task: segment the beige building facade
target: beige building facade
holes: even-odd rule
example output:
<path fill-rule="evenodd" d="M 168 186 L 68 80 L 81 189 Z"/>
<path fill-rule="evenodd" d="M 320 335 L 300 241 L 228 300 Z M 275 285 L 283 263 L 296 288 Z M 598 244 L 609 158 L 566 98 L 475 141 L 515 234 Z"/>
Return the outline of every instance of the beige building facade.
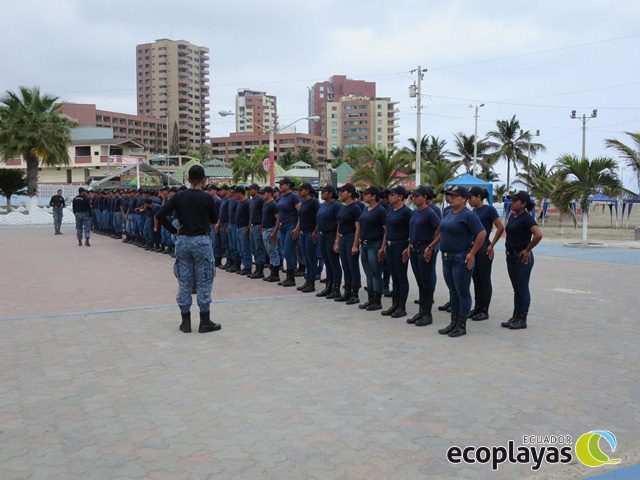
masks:
<path fill-rule="evenodd" d="M 266 92 L 256 91 L 244 89 L 240 89 L 236 97 L 235 105 L 236 133 L 266 133 L 272 131 L 277 131 L 277 101 L 275 96 L 266 94 Z"/>

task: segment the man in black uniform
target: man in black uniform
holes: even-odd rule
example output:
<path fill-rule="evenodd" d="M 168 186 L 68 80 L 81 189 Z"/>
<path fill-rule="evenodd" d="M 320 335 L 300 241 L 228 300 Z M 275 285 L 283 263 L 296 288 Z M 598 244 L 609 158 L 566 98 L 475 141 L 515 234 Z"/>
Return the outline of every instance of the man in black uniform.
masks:
<path fill-rule="evenodd" d="M 83 232 L 86 246 L 91 246 L 89 241 L 91 230 L 91 205 L 86 190 L 82 187 L 80 187 L 78 196 L 73 199 L 72 204 L 73 212 L 75 216 L 76 224 L 76 230 L 78 242 L 78 246 L 82 246 Z"/>
<path fill-rule="evenodd" d="M 194 283 L 196 288 L 198 306 L 200 311 L 200 320 L 199 333 L 221 330 L 221 325 L 213 323 L 210 319 L 211 292 L 215 271 L 213 252 L 210 236 L 211 226 L 217 223 L 218 216 L 213 198 L 202 190 L 206 182 L 203 166 L 195 165 L 189 169 L 188 178 L 191 188 L 177 193 L 162 206 L 156 216 L 159 223 L 172 233 L 177 235 L 175 242 L 175 251 L 176 259 L 174 271 L 179 283 L 178 295 L 176 299 L 181 312 L 182 322 L 179 328 L 184 333 L 191 333 L 191 316 L 190 309 L 192 302 L 191 294 Z M 168 215 L 174 210 L 180 226 L 178 230 L 168 219 Z"/>
<path fill-rule="evenodd" d="M 64 198 L 62 195 L 62 190 L 57 190 L 57 193 L 50 200 L 49 206 L 53 207 L 53 211 L 54 227 L 55 235 L 62 234 L 61 230 L 61 226 L 63 215 L 63 209 L 66 207 Z"/>

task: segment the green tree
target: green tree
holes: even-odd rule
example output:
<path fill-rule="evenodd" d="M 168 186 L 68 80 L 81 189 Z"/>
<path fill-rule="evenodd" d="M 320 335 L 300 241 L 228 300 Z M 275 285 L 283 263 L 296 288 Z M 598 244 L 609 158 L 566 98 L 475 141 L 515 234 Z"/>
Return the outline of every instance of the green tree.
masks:
<path fill-rule="evenodd" d="M 555 188 L 556 178 L 553 171 L 553 167 L 548 167 L 543 161 L 539 164 L 533 163 L 516 175 L 516 183 L 519 183 L 525 187 L 530 193 L 541 200 L 544 198 L 549 198 Z"/>
<path fill-rule="evenodd" d="M 367 146 L 362 146 L 360 147 L 349 147 L 343 151 L 343 156 L 342 154 L 343 161 L 347 163 L 355 170 L 364 165 L 367 160 Z"/>
<path fill-rule="evenodd" d="M 420 156 L 423 161 L 428 161 L 427 154 L 428 149 L 429 145 L 429 136 L 424 134 L 420 140 Z M 415 138 L 409 138 L 408 141 L 411 146 L 407 149 L 412 153 L 414 160 L 416 154 L 417 142 Z"/>
<path fill-rule="evenodd" d="M 451 162 L 445 159 L 440 159 L 435 162 L 426 164 L 421 171 L 422 180 L 421 184 L 428 184 L 434 187 L 435 192 L 439 192 L 443 189 L 446 182 L 454 177 L 455 177 L 458 166 L 455 162 Z M 442 199 L 440 194 L 435 201 L 439 203 Z"/>
<path fill-rule="evenodd" d="M 456 145 L 456 151 L 451 153 L 451 156 L 458 159 L 457 162 L 462 166 L 464 166 L 466 173 L 471 173 L 473 162 L 475 142 L 475 135 L 466 136 L 463 132 L 459 132 L 455 137 Z M 485 139 L 479 139 L 477 145 L 477 156 L 476 163 L 484 172 L 486 167 L 491 167 L 490 163 L 485 160 L 486 153 L 490 148 Z"/>
<path fill-rule="evenodd" d="M 173 126 L 171 136 L 171 140 L 169 150 L 170 155 L 179 155 L 180 151 L 180 147 L 178 127 L 177 120 Z"/>
<path fill-rule="evenodd" d="M 284 170 L 288 170 L 297 160 L 297 156 L 291 150 L 287 150 L 279 156 L 279 160 L 278 162 Z"/>
<path fill-rule="evenodd" d="M 487 142 L 488 147 L 494 151 L 488 155 L 487 160 L 492 164 L 503 158 L 507 161 L 507 188 L 509 189 L 511 185 L 511 165 L 517 171 L 518 165 L 525 165 L 530 159 L 528 158 L 529 146 L 532 156 L 539 152 L 547 150 L 543 144 L 530 141 L 532 137 L 529 131 L 521 132 L 520 125 L 514 114 L 510 120 L 498 120 L 496 123 L 496 130 L 488 132 L 487 137 L 492 140 Z"/>
<path fill-rule="evenodd" d="M 632 169 L 636 176 L 638 190 L 638 194 L 640 194 L 640 132 L 624 132 L 629 136 L 633 143 L 632 146 L 627 145 L 616 139 L 606 139 L 605 142 L 606 148 L 612 148 L 616 150 L 621 158 L 625 160 L 626 166 Z"/>
<path fill-rule="evenodd" d="M 356 184 L 376 185 L 385 188 L 391 188 L 405 181 L 408 174 L 412 173 L 412 167 L 413 159 L 409 151 L 405 149 L 389 151 L 373 147 L 367 147 L 366 152 L 368 157 L 368 161 L 354 172 L 350 180 Z"/>
<path fill-rule="evenodd" d="M 50 165 L 67 164 L 69 159 L 67 149 L 71 142 L 71 130 L 76 124 L 60 115 L 58 97 L 41 94 L 39 87 L 20 87 L 18 93 L 11 91 L 6 92 L 0 99 L 0 158 L 22 157 L 26 164 L 27 170 L 27 193 L 30 198 L 29 205 L 29 212 L 35 211 L 37 204 L 38 170 L 40 162 Z"/>
<path fill-rule="evenodd" d="M 576 155 L 567 154 L 560 157 L 555 165 L 558 170 L 558 183 L 556 187 L 556 199 L 564 206 L 569 205 L 572 200 L 576 199 L 582 211 L 583 228 L 582 233 L 582 239 L 585 244 L 588 238 L 588 218 L 589 196 L 600 193 L 610 196 L 616 196 L 621 192 L 622 186 L 616 172 L 617 168 L 617 162 L 610 158 L 603 157 L 590 160 L 586 158 L 580 160 Z"/>
<path fill-rule="evenodd" d="M 236 156 L 231 162 L 231 168 L 233 172 L 233 178 L 235 182 L 243 182 L 250 178 L 250 182 L 253 184 L 256 178 L 264 180 L 267 174 L 264 170 L 263 165 L 264 158 L 268 156 L 269 150 L 269 146 L 262 146 L 254 150 L 250 156 L 243 153 Z"/>
<path fill-rule="evenodd" d="M 499 180 L 499 175 L 495 171 L 492 166 L 488 165 L 482 165 L 480 171 L 477 175 L 478 178 L 491 182 L 495 182 Z"/>
<path fill-rule="evenodd" d="M 423 162 L 436 163 L 449 159 L 451 153 L 446 147 L 447 141 L 434 136 L 430 136 L 426 144 L 426 149 L 423 156 L 421 149 L 421 158 L 423 158 Z M 415 157 L 415 151 L 414 154 Z"/>
<path fill-rule="evenodd" d="M 494 184 L 494 199 L 499 202 L 501 201 L 503 196 L 508 192 L 507 188 L 505 184 Z"/>
<path fill-rule="evenodd" d="M 306 163 L 316 168 L 317 162 L 313 156 L 310 147 L 304 147 L 300 147 L 296 155 L 297 159 L 296 161 L 301 161 Z"/>
<path fill-rule="evenodd" d="M 0 192 L 6 199 L 7 212 L 11 212 L 11 197 L 15 194 L 23 190 L 27 187 L 27 182 L 24 173 L 21 169 L 0 169 Z"/>

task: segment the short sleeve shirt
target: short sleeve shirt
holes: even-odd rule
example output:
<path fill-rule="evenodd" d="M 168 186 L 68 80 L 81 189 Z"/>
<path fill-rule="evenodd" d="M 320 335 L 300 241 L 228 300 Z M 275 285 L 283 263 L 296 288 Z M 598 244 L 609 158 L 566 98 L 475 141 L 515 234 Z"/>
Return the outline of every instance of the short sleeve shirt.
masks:
<path fill-rule="evenodd" d="M 337 214 L 337 221 L 339 228 L 339 233 L 343 235 L 355 233 L 355 224 L 358 220 L 362 212 L 360 205 L 356 201 L 348 205 L 343 204 Z"/>
<path fill-rule="evenodd" d="M 360 230 L 360 239 L 369 241 L 382 240 L 384 233 L 384 228 L 386 221 L 386 216 L 387 212 L 385 206 L 378 204 L 371 210 L 367 207 L 363 210 L 359 218 Z"/>
<path fill-rule="evenodd" d="M 470 209 L 464 208 L 456 214 L 452 209 L 445 215 L 440 224 L 440 231 L 441 235 L 440 246 L 441 251 L 447 253 L 466 253 L 472 248 L 474 237 L 485 229 L 476 215 Z"/>
<path fill-rule="evenodd" d="M 277 206 L 278 206 L 278 210 L 280 222 L 284 224 L 297 222 L 298 216 L 298 212 L 296 208 L 297 204 L 301 203 L 300 198 L 293 191 L 285 195 L 280 195 Z"/>
<path fill-rule="evenodd" d="M 505 228 L 506 234 L 505 247 L 507 251 L 522 251 L 527 247 L 531 240 L 531 228 L 537 224 L 537 223 L 533 215 L 525 211 L 523 211 L 516 215 L 512 212 L 509 217 Z"/>

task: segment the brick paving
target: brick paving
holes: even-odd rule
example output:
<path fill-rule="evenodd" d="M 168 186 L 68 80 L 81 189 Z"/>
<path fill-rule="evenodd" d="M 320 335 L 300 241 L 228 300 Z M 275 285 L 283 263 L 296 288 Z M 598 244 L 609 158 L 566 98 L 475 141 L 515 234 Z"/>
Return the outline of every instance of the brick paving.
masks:
<path fill-rule="evenodd" d="M 509 316 L 511 296 L 502 252 L 495 263 L 492 318 L 484 323 L 469 322 L 467 337 L 452 340 L 435 332 L 448 321 L 443 313 L 436 314 L 433 326 L 419 329 L 396 320 L 220 271 L 214 285 L 213 319 L 223 324 L 222 332 L 184 335 L 177 330 L 176 282 L 171 273 L 171 259 L 96 235 L 90 248 L 76 246 L 71 231 L 55 238 L 46 228 L 0 229 L 2 252 L 0 335 L 0 479 L 255 479 L 581 478 L 605 471 L 573 465 L 566 467 L 545 466 L 537 473 L 524 466 L 505 465 L 496 474 L 485 466 L 452 466 L 444 456 L 450 445 L 499 445 L 527 434 L 570 434 L 574 436 L 596 428 L 615 432 L 624 466 L 637 460 L 640 443 L 640 400 L 637 320 L 640 301 L 637 292 L 639 266 L 537 256 L 532 280 L 534 302 L 527 331 L 500 329 L 499 322 Z M 445 302 L 446 290 L 440 277 L 435 302 Z"/>

